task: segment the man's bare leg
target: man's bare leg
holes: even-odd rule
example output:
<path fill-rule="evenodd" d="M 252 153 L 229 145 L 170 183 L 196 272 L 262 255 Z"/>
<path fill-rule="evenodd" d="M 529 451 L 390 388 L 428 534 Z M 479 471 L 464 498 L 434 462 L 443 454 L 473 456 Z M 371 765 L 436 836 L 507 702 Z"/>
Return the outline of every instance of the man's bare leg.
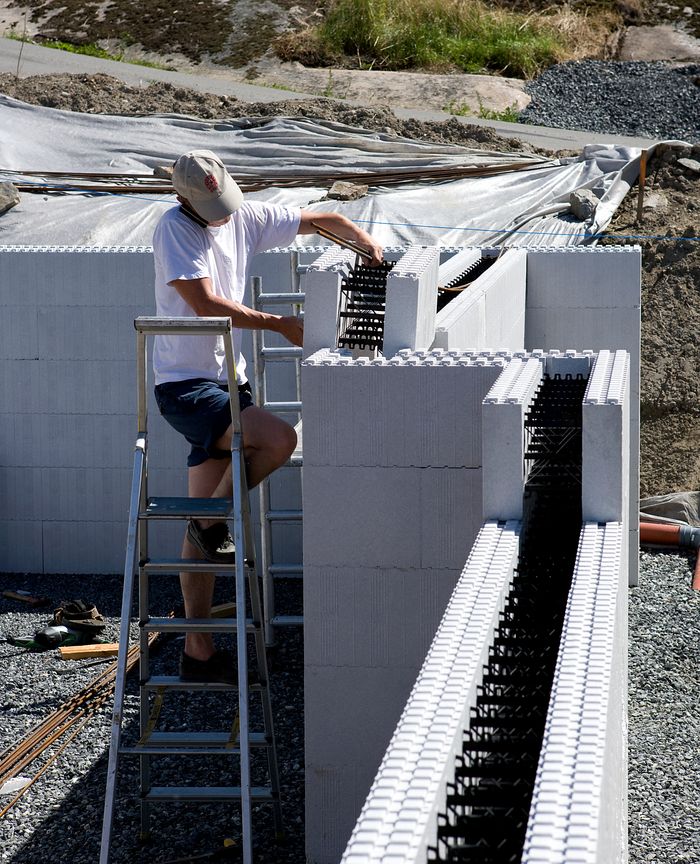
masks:
<path fill-rule="evenodd" d="M 253 488 L 274 470 L 286 462 L 296 446 L 296 434 L 291 426 L 263 409 L 251 405 L 241 415 L 247 478 L 249 488 Z M 190 497 L 232 497 L 231 463 L 228 459 L 210 459 L 188 470 L 188 493 Z M 213 573 L 180 573 L 180 579 L 187 618 L 210 617 L 215 578 Z M 212 634 L 203 633 L 187 633 L 185 643 L 185 653 L 196 660 L 207 660 L 215 651 Z M 202 559 L 199 551 L 185 536 L 182 554 L 183 559 Z M 232 431 L 230 426 L 216 444 L 217 448 L 223 450 L 230 449 Z M 216 520 L 199 520 L 203 528 L 209 527 Z"/>
<path fill-rule="evenodd" d="M 181 572 L 180 578 L 186 618 L 205 618 L 210 617 L 215 578 L 214 573 L 191 573 Z M 220 459 L 208 459 L 203 463 L 188 469 L 188 493 L 190 497 L 211 497 L 220 484 L 223 475 L 230 472 L 230 460 Z M 185 653 L 194 659 L 207 660 L 215 652 L 212 633 L 189 633 L 185 636 Z M 186 535 L 183 542 L 182 557 L 189 560 L 201 560 L 201 553 L 189 540 Z"/>
<path fill-rule="evenodd" d="M 297 438 L 293 427 L 269 412 L 251 405 L 242 413 L 241 418 L 248 489 L 254 488 L 266 477 L 286 462 L 296 446 Z M 229 461 L 219 483 L 210 497 L 232 497 L 232 478 Z M 230 451 L 232 434 L 231 426 L 216 442 L 216 448 Z M 215 520 L 199 520 L 203 528 L 209 527 Z"/>

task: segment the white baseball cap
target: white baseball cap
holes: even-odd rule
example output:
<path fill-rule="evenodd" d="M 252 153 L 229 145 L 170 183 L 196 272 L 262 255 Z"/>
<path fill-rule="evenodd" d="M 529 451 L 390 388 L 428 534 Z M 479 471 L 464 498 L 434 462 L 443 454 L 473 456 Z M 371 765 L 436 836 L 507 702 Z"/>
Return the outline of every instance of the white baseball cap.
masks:
<path fill-rule="evenodd" d="M 225 218 L 240 208 L 243 203 L 243 194 L 218 157 L 210 150 L 195 150 L 182 155 L 175 161 L 172 178 L 173 186 L 178 194 L 189 201 L 194 211 L 207 222 L 214 222 Z"/>

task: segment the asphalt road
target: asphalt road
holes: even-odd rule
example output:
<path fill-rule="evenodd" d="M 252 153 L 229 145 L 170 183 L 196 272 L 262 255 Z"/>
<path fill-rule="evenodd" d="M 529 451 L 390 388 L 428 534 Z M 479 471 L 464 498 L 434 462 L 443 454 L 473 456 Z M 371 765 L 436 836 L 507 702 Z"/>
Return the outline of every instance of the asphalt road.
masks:
<path fill-rule="evenodd" d="M 316 94 L 301 93 L 258 86 L 239 81 L 225 72 L 208 68 L 201 71 L 185 72 L 169 71 L 81 55 L 8 39 L 0 38 L 0 72 L 16 74 L 19 66 L 19 76 L 64 73 L 104 73 L 132 84 L 154 81 L 161 81 L 210 93 L 233 96 L 247 102 L 271 102 L 295 99 L 309 99 L 318 98 Z M 459 122 L 469 125 L 489 127 L 504 136 L 517 138 L 536 146 L 552 150 L 570 149 L 579 150 L 589 143 L 605 143 L 623 146 L 647 147 L 654 143 L 651 139 L 614 135 L 603 136 L 592 133 L 478 119 L 458 117 Z M 422 111 L 391 106 L 395 113 L 404 119 L 413 118 L 425 121 L 439 121 L 448 119 L 454 115 L 438 111 Z"/>

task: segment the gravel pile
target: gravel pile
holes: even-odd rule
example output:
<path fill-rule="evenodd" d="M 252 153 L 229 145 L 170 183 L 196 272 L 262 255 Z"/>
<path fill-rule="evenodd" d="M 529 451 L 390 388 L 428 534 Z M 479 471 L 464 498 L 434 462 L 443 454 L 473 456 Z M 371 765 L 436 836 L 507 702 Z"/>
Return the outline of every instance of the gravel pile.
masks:
<path fill-rule="evenodd" d="M 0 861 L 4 864 L 37 864 L 47 861 L 93 864 L 98 860 L 111 719 L 111 699 L 20 801 L 0 821 Z M 253 811 L 255 843 L 262 861 L 296 864 L 304 861 L 303 808 L 303 642 L 298 628 L 282 629 L 277 646 L 269 655 L 286 833 L 285 844 L 275 843 L 270 806 Z M 111 864 L 157 864 L 188 855 L 201 854 L 222 848 L 225 837 L 240 838 L 240 810 L 238 805 L 165 805 L 152 809 L 153 840 L 145 845 L 138 842 L 139 824 L 137 765 L 134 757 L 122 757 Z M 79 661 L 60 661 L 58 652 L 32 653 L 0 643 L 1 698 L 0 751 L 15 744 L 25 733 L 96 677 L 105 666 L 84 667 Z M 103 638 L 117 641 L 122 578 L 101 576 L 88 579 L 83 576 L 20 576 L 4 578 L 4 583 L 58 600 L 82 597 L 95 603 L 108 622 Z M 166 697 L 158 728 L 171 730 L 228 731 L 233 723 L 236 698 L 234 693 L 171 693 Z M 181 772 L 187 771 L 193 785 L 238 785 L 237 759 L 176 757 L 154 760 L 153 784 L 181 784 Z M 0 599 L 0 636 L 30 634 L 48 622 L 52 609 L 30 610 L 21 603 Z M 153 612 L 165 614 L 181 602 L 175 579 L 152 579 Z M 178 638 L 166 639 L 153 658 L 153 674 L 175 674 L 182 643 Z M 138 737 L 136 675 L 130 675 L 125 717 L 125 743 L 133 743 Z M 282 584 L 275 590 L 280 611 L 299 613 L 300 595 L 299 585 Z M 252 760 L 253 784 L 264 785 L 267 781 L 262 755 L 256 752 Z M 251 697 L 251 726 L 260 730 L 259 697 Z M 33 776 L 45 757 L 20 772 L 24 776 Z M 223 579 L 216 602 L 226 601 Z M 11 799 L 0 799 L 0 810 Z M 60 674 L 68 666 L 71 673 Z"/>
<path fill-rule="evenodd" d="M 577 62 L 573 61 L 553 66 L 527 85 L 532 101 L 519 117 L 520 122 L 545 126 L 664 139 L 679 139 L 694 143 L 700 141 L 700 66 L 696 65 L 675 68 L 665 63 L 633 61 L 619 62 L 586 60 Z"/>
<path fill-rule="evenodd" d="M 700 714 L 697 707 L 700 690 L 700 646 L 698 642 L 698 618 L 700 611 L 700 594 L 690 588 L 695 557 L 665 552 L 642 553 L 640 585 L 630 591 L 629 620 L 629 835 L 631 864 L 677 864 L 700 861 L 700 802 L 696 793 L 700 786 Z"/>

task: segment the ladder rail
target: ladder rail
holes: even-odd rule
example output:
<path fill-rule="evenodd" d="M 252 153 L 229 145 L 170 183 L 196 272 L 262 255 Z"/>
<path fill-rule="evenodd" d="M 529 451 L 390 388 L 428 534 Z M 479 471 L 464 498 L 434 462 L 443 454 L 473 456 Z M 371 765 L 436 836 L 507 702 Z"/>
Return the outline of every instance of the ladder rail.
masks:
<path fill-rule="evenodd" d="M 124 585 L 122 598 L 118 654 L 116 674 L 114 704 L 112 719 L 105 799 L 99 864 L 108 864 L 116 791 L 118 760 L 121 736 L 122 714 L 123 709 L 129 647 L 130 615 L 133 598 L 134 576 L 138 561 L 138 517 L 143 493 L 146 457 L 146 439 L 145 435 L 137 439 L 135 448 L 127 534 L 127 541 L 124 572 Z"/>
<path fill-rule="evenodd" d="M 243 450 L 236 374 L 233 350 L 232 333 L 230 327 L 224 335 L 224 342 L 229 388 L 232 432 L 231 441 L 231 463 L 233 494 L 233 539 L 237 552 L 235 562 L 235 589 L 237 630 L 236 634 L 238 683 L 238 702 L 240 737 L 240 776 L 243 861 L 247 864 L 252 861 L 252 819 L 250 785 L 250 758 L 247 656 L 246 603 L 245 578 L 246 574 L 246 556 L 254 551 L 245 543 L 249 538 L 243 535 L 243 508 L 248 509 L 248 493 Z M 248 512 L 246 522 L 250 522 Z"/>

